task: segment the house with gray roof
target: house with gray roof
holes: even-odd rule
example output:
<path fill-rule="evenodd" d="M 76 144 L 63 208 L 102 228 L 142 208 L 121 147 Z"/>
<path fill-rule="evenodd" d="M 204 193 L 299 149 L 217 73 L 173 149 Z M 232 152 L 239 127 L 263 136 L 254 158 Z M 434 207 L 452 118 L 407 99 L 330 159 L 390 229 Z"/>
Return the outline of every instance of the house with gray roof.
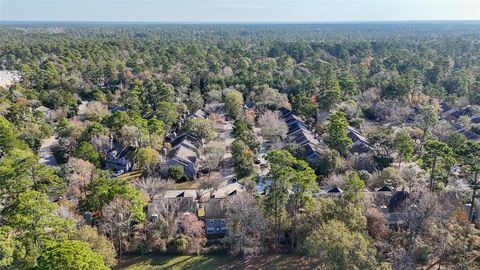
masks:
<path fill-rule="evenodd" d="M 306 123 L 292 113 L 292 111 L 286 108 L 280 108 L 279 110 L 280 116 L 285 122 L 288 126 L 287 141 L 301 146 L 303 147 L 307 160 L 311 165 L 315 163 L 320 154 L 320 143 L 313 133 L 311 132 Z"/>
<path fill-rule="evenodd" d="M 135 156 L 136 148 L 131 146 L 124 146 L 120 143 L 114 141 L 105 161 L 105 165 L 107 169 L 111 169 L 117 171 L 123 170 L 125 172 L 132 170 L 135 164 Z"/>

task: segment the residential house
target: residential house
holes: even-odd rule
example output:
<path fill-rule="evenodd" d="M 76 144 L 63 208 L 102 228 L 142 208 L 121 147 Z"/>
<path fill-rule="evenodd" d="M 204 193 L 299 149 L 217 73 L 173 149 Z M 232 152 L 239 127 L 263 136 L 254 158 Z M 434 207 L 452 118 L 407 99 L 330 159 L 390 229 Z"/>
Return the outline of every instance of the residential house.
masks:
<path fill-rule="evenodd" d="M 125 172 L 132 170 L 135 164 L 135 156 L 136 148 L 131 146 L 124 146 L 120 143 L 114 142 L 113 141 L 111 150 L 108 153 L 106 161 L 105 159 L 105 164 L 107 169 L 111 169 L 117 171 L 123 170 Z"/>
<path fill-rule="evenodd" d="M 178 214 L 182 213 L 183 214 L 188 213 L 197 214 L 198 207 L 198 203 L 196 201 L 196 194 L 195 190 L 170 190 L 172 191 L 167 191 L 163 198 L 153 200 L 147 207 L 147 216 L 150 221 L 154 221 L 156 219 L 161 215 L 172 212 L 172 211 Z"/>
<path fill-rule="evenodd" d="M 204 214 L 206 234 L 209 235 L 223 235 L 227 232 L 226 219 L 226 203 L 225 198 L 212 198 L 205 204 L 204 208 L 205 216 Z"/>
<path fill-rule="evenodd" d="M 372 150 L 373 148 L 365 137 L 360 134 L 356 129 L 350 126 L 347 129 L 348 135 L 350 139 L 351 139 L 353 143 L 351 148 L 349 152 L 353 155 L 354 154 L 359 154 L 366 153 Z"/>
<path fill-rule="evenodd" d="M 179 165 L 184 168 L 185 174 L 188 178 L 195 178 L 199 169 L 198 162 L 200 144 L 199 140 L 192 136 L 184 133 L 174 138 L 171 142 L 172 148 L 167 155 L 166 160 L 162 164 L 162 174 L 166 175 L 168 173 L 168 169 L 173 166 Z"/>
<path fill-rule="evenodd" d="M 300 146 L 304 149 L 307 160 L 311 165 L 315 166 L 317 161 L 320 154 L 321 145 L 313 132 L 308 128 L 307 124 L 298 117 L 293 114 L 291 110 L 284 108 L 279 109 L 280 116 L 285 122 L 288 126 L 287 141 L 291 143 L 294 143 Z"/>

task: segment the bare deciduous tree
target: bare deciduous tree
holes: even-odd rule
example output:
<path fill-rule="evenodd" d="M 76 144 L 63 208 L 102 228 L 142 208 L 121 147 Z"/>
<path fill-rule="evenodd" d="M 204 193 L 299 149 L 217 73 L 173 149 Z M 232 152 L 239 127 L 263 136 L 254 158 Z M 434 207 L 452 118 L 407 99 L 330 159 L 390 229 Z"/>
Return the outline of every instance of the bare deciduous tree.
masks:
<path fill-rule="evenodd" d="M 258 123 L 261 130 L 261 135 L 270 140 L 280 140 L 285 138 L 288 132 L 288 127 L 286 123 L 279 117 L 278 113 L 271 111 L 267 111 L 259 118 Z"/>
<path fill-rule="evenodd" d="M 199 220 L 195 214 L 189 213 L 188 214 L 184 214 L 179 217 L 179 228 L 182 233 L 183 234 L 189 237 L 189 244 L 187 252 L 193 254 L 199 255 L 202 249 L 206 242 L 205 233 L 204 222 Z"/>
<path fill-rule="evenodd" d="M 213 194 L 223 183 L 224 179 L 221 177 L 210 177 L 206 178 L 202 178 L 198 180 L 197 181 L 197 190 L 196 188 L 197 199 L 199 200 L 204 196 L 208 194 Z"/>
<path fill-rule="evenodd" d="M 244 193 L 231 197 L 228 199 L 226 207 L 227 226 L 228 233 L 224 240 L 226 244 L 230 247 L 230 253 L 234 255 L 241 255 L 246 256 L 259 253 L 264 249 L 265 237 L 266 233 L 265 231 L 266 227 L 265 220 L 260 207 L 257 201 L 251 194 L 244 192 Z"/>
<path fill-rule="evenodd" d="M 109 110 L 108 110 L 107 106 L 98 101 L 90 101 L 86 106 L 86 110 L 85 114 L 88 119 L 96 121 L 100 120 L 109 114 Z"/>
<path fill-rule="evenodd" d="M 71 157 L 68 161 L 66 167 L 68 171 L 67 175 L 69 180 L 68 189 L 68 194 L 73 195 L 80 199 L 84 198 L 85 194 L 85 187 L 89 184 L 92 179 L 93 174 L 96 168 L 94 164 L 84 160 Z"/>
<path fill-rule="evenodd" d="M 165 193 L 168 190 L 174 189 L 174 184 L 176 183 L 172 180 L 168 179 L 163 179 L 159 177 L 148 177 L 144 178 L 138 179 L 133 184 L 144 192 L 149 196 L 150 201 L 154 200 L 156 198 L 162 198 Z"/>
<path fill-rule="evenodd" d="M 124 252 L 128 250 L 129 245 L 129 241 L 127 239 L 130 229 L 130 223 L 132 219 L 132 214 L 130 204 L 130 202 L 124 199 L 116 198 L 102 209 L 103 216 L 100 224 L 100 228 L 103 233 L 108 236 L 115 246 L 118 252 L 118 255 L 121 257 Z"/>
<path fill-rule="evenodd" d="M 204 155 L 203 162 L 204 166 L 208 168 L 211 172 L 212 171 L 218 170 L 219 165 L 223 158 L 226 151 L 225 146 L 225 144 L 220 142 L 212 142 L 204 147 L 203 150 Z"/>
<path fill-rule="evenodd" d="M 90 142 L 93 146 L 95 150 L 99 153 L 104 160 L 106 158 L 111 148 L 110 139 L 107 135 L 95 135 L 91 137 Z"/>

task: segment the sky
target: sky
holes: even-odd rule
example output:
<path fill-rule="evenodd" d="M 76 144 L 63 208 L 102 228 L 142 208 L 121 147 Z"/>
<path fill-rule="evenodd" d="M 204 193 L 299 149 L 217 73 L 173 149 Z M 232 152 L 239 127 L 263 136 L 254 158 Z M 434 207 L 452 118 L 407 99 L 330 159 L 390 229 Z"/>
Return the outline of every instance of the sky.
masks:
<path fill-rule="evenodd" d="M 349 21 L 406 21 L 429 20 L 480 20 L 480 0 L 0 0 L 0 21 L 85 21 L 148 22 L 326 22 Z"/>

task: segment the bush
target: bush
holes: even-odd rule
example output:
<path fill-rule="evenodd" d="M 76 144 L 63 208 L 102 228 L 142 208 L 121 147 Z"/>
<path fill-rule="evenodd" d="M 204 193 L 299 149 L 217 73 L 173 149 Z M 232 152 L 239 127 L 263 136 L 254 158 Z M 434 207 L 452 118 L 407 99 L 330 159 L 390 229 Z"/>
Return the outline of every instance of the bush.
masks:
<path fill-rule="evenodd" d="M 186 236 L 182 235 L 178 237 L 172 242 L 171 250 L 175 253 L 185 255 L 183 254 L 187 254 L 190 238 Z"/>
<path fill-rule="evenodd" d="M 181 180 L 184 176 L 185 174 L 184 167 L 180 165 L 177 165 L 173 166 L 168 169 L 168 173 L 169 177 L 170 177 L 177 181 Z"/>

